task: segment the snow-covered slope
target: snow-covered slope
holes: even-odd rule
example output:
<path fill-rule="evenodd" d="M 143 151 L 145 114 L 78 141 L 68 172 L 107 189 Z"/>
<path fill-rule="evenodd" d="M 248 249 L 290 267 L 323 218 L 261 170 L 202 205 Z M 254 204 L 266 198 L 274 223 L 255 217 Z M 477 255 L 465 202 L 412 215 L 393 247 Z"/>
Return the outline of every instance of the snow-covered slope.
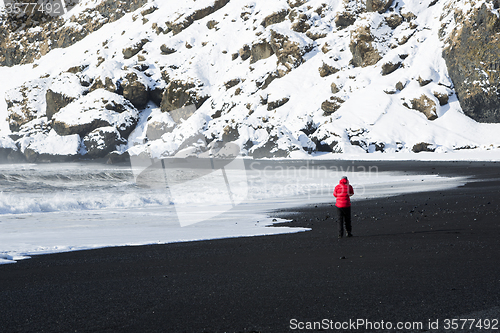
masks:
<path fill-rule="evenodd" d="M 38 36 L 41 40 L 16 46 L 17 65 L 0 67 L 0 93 L 6 98 L 0 101 L 0 114 L 9 121 L 1 124 L 3 156 L 11 160 L 41 161 L 59 156 L 103 157 L 110 153 L 135 155 L 146 154 L 155 157 L 201 153 L 213 141 L 235 142 L 244 154 L 256 157 L 302 157 L 318 151 L 341 152 L 414 152 L 425 151 L 448 152 L 463 149 L 496 149 L 500 147 L 499 124 L 477 122 L 464 114 L 443 55 L 444 48 L 454 43 L 453 38 L 461 23 L 459 13 L 466 17 L 485 5 L 489 14 L 498 17 L 498 5 L 495 1 L 451 0 L 366 0 L 361 1 L 321 0 L 231 1 L 227 0 L 145 1 L 133 1 L 134 7 L 121 9 L 121 14 L 112 19 L 102 13 L 101 1 L 86 0 L 49 25 L 41 23 L 18 31 L 16 36 Z M 80 36 L 59 46 L 45 41 L 53 37 L 57 30 Z M 481 83 L 487 88 L 499 75 L 495 66 Z"/>

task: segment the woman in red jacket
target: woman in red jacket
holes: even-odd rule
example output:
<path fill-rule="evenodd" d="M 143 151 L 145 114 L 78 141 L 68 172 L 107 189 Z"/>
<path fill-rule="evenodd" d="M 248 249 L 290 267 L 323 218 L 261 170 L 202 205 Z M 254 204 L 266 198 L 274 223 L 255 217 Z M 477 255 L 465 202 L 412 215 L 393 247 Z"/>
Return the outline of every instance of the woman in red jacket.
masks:
<path fill-rule="evenodd" d="M 338 213 L 338 232 L 339 230 L 338 239 L 343 237 L 344 224 L 347 233 L 347 237 L 352 237 L 351 216 L 351 205 L 350 198 L 354 193 L 353 187 L 349 183 L 348 179 L 344 176 L 339 182 L 339 183 L 335 188 L 333 194 L 336 199 L 336 205 Z"/>

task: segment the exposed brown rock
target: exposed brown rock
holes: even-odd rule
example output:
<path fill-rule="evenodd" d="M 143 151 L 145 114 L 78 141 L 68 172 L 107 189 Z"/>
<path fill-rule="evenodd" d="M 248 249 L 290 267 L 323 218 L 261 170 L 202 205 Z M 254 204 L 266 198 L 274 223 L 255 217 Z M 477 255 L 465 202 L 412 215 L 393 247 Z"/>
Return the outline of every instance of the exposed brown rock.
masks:
<path fill-rule="evenodd" d="M 289 98 L 287 97 L 274 101 L 268 102 L 268 108 L 267 106 L 268 111 L 271 111 L 280 107 L 287 103 L 289 100 Z"/>
<path fill-rule="evenodd" d="M 423 79 L 420 77 L 416 80 L 418 81 L 420 86 L 422 87 L 425 86 L 429 84 L 434 80 L 430 79 Z"/>
<path fill-rule="evenodd" d="M 39 80 L 29 81 L 17 88 L 11 90 L 6 93 L 5 98 L 7 105 L 9 127 L 12 132 L 16 132 L 20 130 L 21 126 L 29 122 L 38 117 L 42 116 L 41 111 L 37 107 L 39 100 L 45 96 L 46 92 L 46 87 L 49 81 L 48 79 L 37 79 Z"/>
<path fill-rule="evenodd" d="M 111 78 L 107 77 L 104 79 L 104 83 L 103 83 L 101 78 L 99 78 L 95 79 L 89 89 L 90 93 L 98 89 L 104 89 L 111 92 L 117 92 L 117 87 L 116 85 Z"/>
<path fill-rule="evenodd" d="M 301 14 L 300 16 L 299 14 L 299 20 L 296 22 L 292 24 L 292 30 L 293 30 L 297 32 L 303 33 L 307 32 L 310 28 L 310 24 L 308 22 L 309 17 L 305 14 Z"/>
<path fill-rule="evenodd" d="M 188 27 L 196 21 L 204 18 L 222 8 L 230 1 L 228 0 L 215 0 L 213 5 L 197 10 L 196 10 L 188 15 L 183 15 L 177 20 L 173 22 L 166 22 L 167 27 L 172 31 L 174 35 L 179 33 Z"/>
<path fill-rule="evenodd" d="M 167 55 L 172 54 L 176 52 L 176 49 L 175 49 L 168 47 L 164 44 L 163 44 L 160 46 L 160 50 L 163 55 Z"/>
<path fill-rule="evenodd" d="M 149 94 L 147 85 L 139 80 L 138 76 L 135 72 L 131 72 L 126 74 L 125 78 L 122 80 L 121 85 L 123 96 L 133 104 L 136 108 L 140 109 L 146 106 L 149 100 Z"/>
<path fill-rule="evenodd" d="M 338 28 L 342 29 L 352 25 L 356 20 L 356 16 L 354 13 L 347 11 L 343 11 L 345 12 L 339 12 L 335 18 L 335 23 Z"/>
<path fill-rule="evenodd" d="M 436 103 L 430 98 L 427 95 L 423 94 L 418 98 L 415 98 L 410 101 L 411 105 L 404 103 L 405 106 L 412 109 L 419 111 L 424 114 L 427 118 L 429 120 L 433 120 L 437 119 L 436 108 Z"/>
<path fill-rule="evenodd" d="M 242 81 L 238 78 L 231 80 L 224 83 L 224 85 L 226 88 L 228 90 L 240 83 Z"/>
<path fill-rule="evenodd" d="M 435 149 L 432 144 L 423 142 L 415 144 L 412 148 L 412 150 L 414 153 L 425 152 L 434 152 L 435 150 Z"/>
<path fill-rule="evenodd" d="M 387 24 L 387 25 L 393 29 L 397 28 L 398 26 L 402 24 L 403 20 L 403 18 L 401 15 L 397 14 L 392 14 L 389 16 L 384 18 Z"/>
<path fill-rule="evenodd" d="M 93 8 L 89 8 L 78 15 L 70 26 L 64 26 L 65 22 L 58 17 L 54 17 L 40 11 L 27 9 L 24 14 L 5 21 L 0 26 L 0 36 L 4 36 L 0 41 L 0 66 L 11 66 L 30 63 L 39 57 L 56 48 L 66 48 L 81 40 L 91 33 L 100 29 L 103 25 L 116 21 L 128 13 L 140 9 L 148 0 L 104 0 Z M 65 0 L 66 9 L 70 10 L 79 1 L 75 0 Z M 33 41 L 41 41 L 37 48 L 29 47 Z M 35 27 L 41 27 L 41 29 L 28 30 Z M 22 25 L 23 29 L 19 29 Z"/>
<path fill-rule="evenodd" d="M 66 106 L 75 100 L 75 97 L 70 97 L 58 92 L 55 92 L 50 89 L 48 89 L 46 93 L 46 115 L 49 121 L 51 120 L 53 115 L 59 111 L 62 108 Z"/>
<path fill-rule="evenodd" d="M 369 12 L 377 12 L 382 13 L 386 11 L 391 5 L 393 1 L 394 0 L 366 0 L 366 10 Z"/>
<path fill-rule="evenodd" d="M 246 43 L 239 51 L 239 54 L 242 60 L 244 61 L 251 57 L 251 52 L 250 45 L 249 47 Z"/>
<path fill-rule="evenodd" d="M 137 54 L 143 49 L 144 45 L 148 43 L 150 41 L 147 39 L 140 39 L 142 40 L 138 41 L 122 50 L 123 55 L 125 60 L 131 58 Z"/>
<path fill-rule="evenodd" d="M 402 66 L 402 62 L 397 62 L 395 63 L 389 62 L 382 64 L 382 75 L 388 75 L 392 73 L 398 69 Z"/>
<path fill-rule="evenodd" d="M 284 21 L 289 12 L 289 10 L 287 9 L 283 9 L 283 10 L 271 14 L 264 18 L 264 19 L 261 24 L 265 27 L 267 27 L 273 24 L 276 24 Z"/>
<path fill-rule="evenodd" d="M 338 110 L 345 101 L 340 98 L 336 97 L 331 97 L 330 100 L 325 101 L 321 104 L 321 108 L 324 112 L 325 117 L 326 116 L 330 115 Z"/>
<path fill-rule="evenodd" d="M 340 89 L 334 81 L 331 85 L 331 92 L 334 94 L 338 93 L 340 90 Z"/>
<path fill-rule="evenodd" d="M 369 26 L 362 26 L 357 29 L 351 32 L 350 50 L 353 55 L 352 65 L 356 67 L 363 67 L 370 66 L 375 64 L 382 58 L 372 43 L 374 39 Z"/>
<path fill-rule="evenodd" d="M 449 95 L 446 93 L 433 92 L 434 95 L 438 100 L 440 104 L 440 106 L 444 106 L 444 105 L 448 104 L 449 100 Z"/>
<path fill-rule="evenodd" d="M 251 52 L 251 58 L 250 62 L 251 64 L 256 62 L 260 60 L 268 58 L 274 54 L 274 51 L 271 45 L 268 41 L 259 41 L 261 42 L 252 45 Z"/>
<path fill-rule="evenodd" d="M 168 112 L 176 110 L 189 105 L 194 105 L 196 109 L 200 107 L 209 97 L 204 95 L 200 95 L 194 88 L 197 86 L 191 82 L 186 82 L 179 80 L 172 80 L 168 85 L 164 91 L 161 103 L 161 108 L 162 112 Z"/>
<path fill-rule="evenodd" d="M 318 69 L 319 71 L 320 77 L 325 77 L 336 73 L 340 70 L 338 68 L 331 66 L 323 62 L 323 65 Z"/>
<path fill-rule="evenodd" d="M 290 41 L 289 37 L 271 30 L 271 46 L 278 59 L 278 64 L 282 64 L 287 69 L 284 71 L 280 70 L 279 76 L 285 76 L 288 72 L 302 64 L 304 62 L 303 55 L 308 52 L 313 48 L 313 45 L 309 45 L 305 47 L 303 47 L 296 42 Z"/>

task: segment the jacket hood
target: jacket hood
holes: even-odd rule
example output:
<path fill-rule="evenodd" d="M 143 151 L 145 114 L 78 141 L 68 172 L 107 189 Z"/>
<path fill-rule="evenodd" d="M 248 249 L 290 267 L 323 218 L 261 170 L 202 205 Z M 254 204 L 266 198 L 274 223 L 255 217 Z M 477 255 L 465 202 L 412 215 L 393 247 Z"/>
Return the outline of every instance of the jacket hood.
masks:
<path fill-rule="evenodd" d="M 344 185 L 350 184 L 349 183 L 348 179 L 344 179 L 344 178 L 340 180 L 339 183 L 339 184 Z"/>

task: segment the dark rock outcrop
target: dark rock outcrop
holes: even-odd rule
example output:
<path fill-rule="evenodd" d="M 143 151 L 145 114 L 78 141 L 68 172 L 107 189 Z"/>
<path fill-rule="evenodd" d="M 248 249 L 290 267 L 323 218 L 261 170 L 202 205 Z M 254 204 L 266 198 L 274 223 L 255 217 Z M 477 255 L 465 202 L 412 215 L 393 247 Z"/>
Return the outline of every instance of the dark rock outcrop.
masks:
<path fill-rule="evenodd" d="M 422 142 L 416 144 L 412 147 L 412 151 L 415 153 L 424 152 L 434 152 L 435 150 L 435 149 L 432 144 Z"/>
<path fill-rule="evenodd" d="M 382 13 L 386 11 L 391 5 L 393 1 L 394 0 L 366 0 L 366 10 L 369 12 L 377 12 Z"/>
<path fill-rule="evenodd" d="M 61 93 L 55 92 L 50 89 L 48 89 L 46 93 L 46 113 L 48 120 L 51 120 L 53 115 L 56 113 L 62 108 L 66 106 L 75 100 L 75 98 L 67 96 Z"/>
<path fill-rule="evenodd" d="M 382 75 L 388 75 L 392 73 L 398 69 L 402 66 L 402 62 L 397 62 L 395 63 L 391 62 L 387 62 L 382 65 Z"/>
<path fill-rule="evenodd" d="M 372 43 L 374 39 L 369 26 L 362 26 L 357 29 L 351 32 L 350 50 L 353 56 L 351 62 L 353 66 L 358 67 L 364 67 L 373 65 L 377 63 L 382 57 Z"/>
<path fill-rule="evenodd" d="M 398 26 L 402 24 L 403 20 L 403 18 L 401 15 L 397 14 L 392 14 L 389 16 L 384 18 L 387 24 L 387 25 L 393 29 L 397 28 Z"/>
<path fill-rule="evenodd" d="M 305 14 L 300 14 L 297 22 L 294 22 L 292 25 L 291 29 L 297 32 L 304 33 L 305 33 L 309 30 L 311 26 L 308 21 L 309 19 L 309 17 Z"/>
<path fill-rule="evenodd" d="M 136 42 L 122 50 L 123 55 L 125 60 L 131 58 L 140 52 L 143 48 L 149 41 L 148 39 L 140 39 L 142 40 Z"/>
<path fill-rule="evenodd" d="M 298 42 L 291 41 L 289 37 L 275 31 L 271 29 L 271 46 L 278 59 L 278 65 L 283 65 L 285 69 L 278 69 L 278 72 L 281 77 L 285 75 L 295 68 L 301 65 L 305 61 L 303 57 L 306 53 L 313 49 L 313 45 L 301 46 Z"/>
<path fill-rule="evenodd" d="M 237 85 L 242 81 L 238 78 L 234 79 L 228 81 L 224 83 L 225 88 L 228 90 Z"/>
<path fill-rule="evenodd" d="M 46 101 L 46 115 L 48 120 L 51 120 L 53 115 L 59 111 L 59 110 L 80 97 L 86 90 L 81 84 L 80 78 L 76 75 L 71 73 L 62 73 L 50 81 L 45 97 Z"/>
<path fill-rule="evenodd" d="M 450 34 L 449 45 L 443 52 L 443 56 L 446 62 L 449 74 L 454 84 L 458 99 L 465 114 L 479 122 L 491 122 L 496 123 L 500 122 L 500 20 L 484 3 L 481 8 L 465 16 L 459 16 L 461 27 L 457 28 Z"/>
<path fill-rule="evenodd" d="M 289 11 L 288 9 L 284 9 L 282 10 L 274 13 L 265 17 L 261 24 L 263 25 L 261 26 L 267 27 L 273 24 L 276 24 L 284 21 L 288 15 Z"/>
<path fill-rule="evenodd" d="M 252 45 L 251 50 L 251 58 L 250 62 L 251 64 L 256 62 L 260 60 L 268 58 L 274 54 L 274 51 L 270 43 L 266 41 L 262 41 L 260 42 Z"/>
<path fill-rule="evenodd" d="M 333 96 L 329 100 L 325 101 L 321 104 L 321 108 L 324 112 L 324 115 L 327 116 L 332 114 L 338 110 L 345 101 L 340 98 Z"/>
<path fill-rule="evenodd" d="M 331 66 L 323 62 L 323 65 L 318 69 L 319 71 L 320 77 L 325 77 L 336 73 L 340 70 L 338 68 Z"/>
<path fill-rule="evenodd" d="M 274 101 L 268 102 L 268 105 L 267 110 L 270 111 L 271 111 L 280 107 L 287 103 L 289 100 L 289 98 L 287 97 Z"/>
<path fill-rule="evenodd" d="M 138 112 L 132 104 L 121 96 L 100 89 L 93 92 L 68 105 L 53 116 L 52 125 L 57 134 L 63 136 L 67 135 L 78 134 L 82 137 L 98 128 L 112 126 L 116 128 L 123 137 L 127 137 L 138 121 Z"/>
<path fill-rule="evenodd" d="M 251 149 L 250 152 L 254 159 L 267 158 L 286 157 L 289 155 L 289 151 L 278 148 L 278 136 L 271 136 L 266 142 L 265 144 L 259 147 Z"/>
<path fill-rule="evenodd" d="M 16 132 L 20 130 L 23 125 L 39 117 L 43 116 L 42 111 L 40 108 L 40 102 L 44 100 L 47 89 L 48 79 L 36 79 L 38 80 L 29 81 L 17 88 L 11 90 L 6 93 L 5 98 L 7 105 L 9 127 L 12 132 Z"/>
<path fill-rule="evenodd" d="M 140 80 L 137 73 L 131 72 L 126 74 L 125 78 L 121 82 L 122 93 L 124 97 L 128 100 L 138 109 L 145 107 L 149 100 L 149 96 L 148 87 L 144 80 Z"/>
<path fill-rule="evenodd" d="M 196 21 L 202 19 L 211 14 L 212 14 L 226 5 L 230 0 L 215 0 L 213 5 L 197 10 L 196 10 L 191 13 L 187 15 L 183 15 L 180 19 L 173 22 L 166 22 L 167 27 L 172 31 L 174 35 L 179 33 L 188 27 Z"/>
<path fill-rule="evenodd" d="M 251 50 L 249 46 L 245 44 L 239 51 L 239 54 L 242 60 L 244 61 L 251 57 Z"/>
<path fill-rule="evenodd" d="M 434 120 L 438 118 L 436 112 L 436 103 L 430 98 L 427 95 L 423 94 L 418 98 L 415 98 L 410 101 L 411 105 L 409 105 L 405 102 L 403 105 L 411 109 L 417 110 L 418 111 L 422 113 L 426 116 L 428 120 Z"/>
<path fill-rule="evenodd" d="M 103 127 L 96 129 L 84 137 L 82 141 L 86 148 L 88 157 L 93 159 L 105 157 L 107 154 L 116 149 L 116 147 L 122 144 L 126 143 L 126 141 L 122 139 L 118 131 L 115 127 L 109 126 L 111 127 Z"/>
<path fill-rule="evenodd" d="M 334 82 L 332 83 L 331 84 L 331 91 L 334 95 L 335 94 L 339 92 L 341 88 Z"/>
<path fill-rule="evenodd" d="M 172 54 L 176 52 L 176 49 L 168 47 L 164 44 L 163 44 L 160 46 L 160 50 L 163 55 L 167 55 Z"/>
<path fill-rule="evenodd" d="M 39 57 L 56 48 L 66 48 L 83 39 L 91 33 L 96 31 L 106 24 L 116 21 L 128 13 L 136 10 L 145 4 L 148 0 L 104 0 L 94 8 L 90 8 L 80 13 L 73 19 L 73 24 L 69 26 L 64 26 L 65 22 L 59 17 L 45 14 L 40 11 L 25 10 L 27 14 L 9 18 L 0 24 L 0 36 L 5 36 L 0 39 L 0 66 L 11 66 L 30 63 Z M 74 0 L 64 0 L 69 11 L 78 1 Z M 35 48 L 29 46 L 34 41 L 41 43 Z M 34 3 L 35 1 L 22 0 L 23 3 Z M 29 29 L 38 27 L 42 29 Z"/>
<path fill-rule="evenodd" d="M 194 105 L 196 109 L 200 107 L 210 96 L 203 95 L 196 89 L 196 85 L 192 82 L 186 82 L 179 80 L 172 80 L 168 85 L 164 91 L 161 103 L 161 108 L 162 112 L 169 112 L 190 105 Z"/>

